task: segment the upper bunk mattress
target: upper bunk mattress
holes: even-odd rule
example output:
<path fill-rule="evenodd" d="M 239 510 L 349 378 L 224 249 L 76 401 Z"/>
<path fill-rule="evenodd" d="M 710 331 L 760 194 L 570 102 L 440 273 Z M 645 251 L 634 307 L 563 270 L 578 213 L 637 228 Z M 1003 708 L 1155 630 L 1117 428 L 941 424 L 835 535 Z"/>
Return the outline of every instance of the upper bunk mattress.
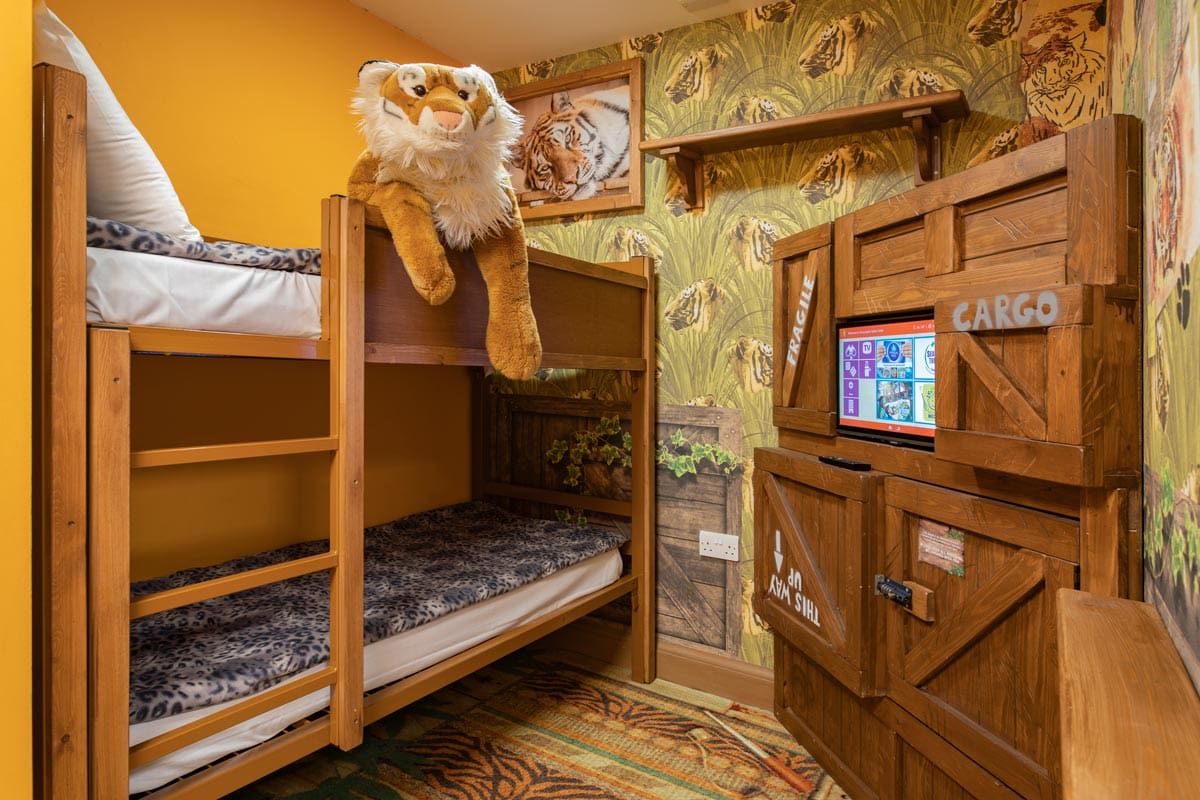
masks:
<path fill-rule="evenodd" d="M 320 309 L 321 279 L 319 275 L 210 262 L 169 256 L 88 246 L 87 251 L 87 322 L 148 326 L 316 339 L 321 333 Z"/>

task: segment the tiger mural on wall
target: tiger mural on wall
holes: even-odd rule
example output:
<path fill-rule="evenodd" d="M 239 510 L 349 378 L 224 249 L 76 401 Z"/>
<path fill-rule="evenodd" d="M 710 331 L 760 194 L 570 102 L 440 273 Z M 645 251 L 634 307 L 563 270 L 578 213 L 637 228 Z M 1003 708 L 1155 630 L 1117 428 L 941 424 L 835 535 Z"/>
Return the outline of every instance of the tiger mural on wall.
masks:
<path fill-rule="evenodd" d="M 1030 116 L 1043 118 L 1063 130 L 1072 126 L 1097 119 L 1104 114 L 1107 94 L 1106 63 L 1104 55 L 1087 47 L 1085 35 L 1081 33 L 1070 38 L 1054 35 L 1037 50 L 1021 55 L 1020 81 Z"/>
<path fill-rule="evenodd" d="M 894 70 L 889 78 L 876 87 L 880 98 L 884 100 L 912 97 L 939 93 L 953 88 L 946 79 L 932 70 L 916 67 L 901 67 Z"/>
<path fill-rule="evenodd" d="M 664 313 L 664 317 L 674 331 L 681 331 L 691 329 L 699 333 L 706 332 L 715 318 L 726 297 L 725 293 L 712 278 L 704 278 L 684 288 L 668 305 Z"/>
<path fill-rule="evenodd" d="M 840 202 L 849 202 L 856 193 L 858 180 L 872 168 L 880 158 L 878 154 L 863 147 L 860 142 L 855 141 L 839 147 L 821 156 L 799 181 L 799 188 L 804 199 L 812 205 L 831 199 Z"/>
<path fill-rule="evenodd" d="M 867 44 L 876 28 L 876 23 L 866 12 L 860 11 L 846 15 L 827 24 L 815 37 L 799 58 L 799 70 L 810 78 L 816 78 L 829 72 L 843 77 L 854 71 L 861 49 Z"/>
<path fill-rule="evenodd" d="M 779 237 L 776 227 L 769 221 L 742 215 L 730 230 L 729 239 L 741 266 L 747 271 L 756 272 L 771 267 L 773 260 L 773 246 Z"/>
<path fill-rule="evenodd" d="M 791 0 L 784 0 L 780 2 L 773 2 L 745 10 L 741 14 L 746 31 L 755 31 L 765 27 L 770 24 L 784 23 L 791 15 L 795 8 L 795 2 Z"/>
<path fill-rule="evenodd" d="M 676 104 L 686 100 L 706 101 L 729 56 L 725 46 L 721 44 L 711 44 L 697 50 L 685 58 L 665 86 L 665 92 L 672 102 Z"/>
<path fill-rule="evenodd" d="M 728 116 L 733 124 L 748 124 L 762 122 L 777 119 L 781 116 L 779 108 L 770 98 L 758 96 L 752 96 L 742 95 Z"/>
<path fill-rule="evenodd" d="M 1010 38 L 1016 34 L 1021 22 L 1025 0 L 985 0 L 978 13 L 968 22 L 967 29 L 968 39 L 982 46 L 988 47 Z"/>
<path fill-rule="evenodd" d="M 632 227 L 622 226 L 617 228 L 613 235 L 608 241 L 608 261 L 626 261 L 638 256 L 647 256 L 653 258 L 656 262 L 662 259 L 663 253 L 661 249 L 654 245 L 643 231 Z"/>
<path fill-rule="evenodd" d="M 623 40 L 621 44 L 622 58 L 627 59 L 649 55 L 659 48 L 664 35 L 660 32 L 647 34 Z"/>
<path fill-rule="evenodd" d="M 518 166 L 524 172 L 525 188 L 548 192 L 555 201 L 586 199 L 595 196 L 606 180 L 628 176 L 630 159 L 629 123 L 630 103 L 628 89 L 610 89 L 572 99 L 567 92 L 555 93 L 551 99 L 551 108 L 534 123 L 521 139 Z"/>
<path fill-rule="evenodd" d="M 551 75 L 556 60 L 552 58 L 522 65 L 519 69 L 519 77 L 521 83 L 526 83 L 546 78 Z"/>
<path fill-rule="evenodd" d="M 731 366 L 742 388 L 751 393 L 757 393 L 773 385 L 773 347 L 754 336 L 741 335 L 726 351 Z"/>

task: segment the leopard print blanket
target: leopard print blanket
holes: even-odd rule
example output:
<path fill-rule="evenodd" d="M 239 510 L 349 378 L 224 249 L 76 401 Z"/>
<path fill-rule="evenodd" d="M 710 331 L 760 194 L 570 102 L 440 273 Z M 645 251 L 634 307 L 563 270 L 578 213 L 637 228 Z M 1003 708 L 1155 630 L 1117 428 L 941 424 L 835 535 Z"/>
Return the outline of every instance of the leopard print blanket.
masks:
<path fill-rule="evenodd" d="M 471 502 L 423 512 L 365 531 L 364 585 L 364 640 L 367 645 L 537 580 L 563 568 L 621 545 L 628 537 L 618 530 L 520 517 L 487 503 Z M 318 573 L 191 605 L 133 621 L 131 628 L 130 723 L 142 722 L 247 696 L 328 660 L 328 574 Z M 326 541 L 315 541 L 133 584 L 133 598 L 328 551 Z"/>
<path fill-rule="evenodd" d="M 184 239 L 118 222 L 88 216 L 87 221 L 87 246 L 130 251 L 278 271 L 291 271 L 314 275 L 320 275 L 321 253 L 319 248 L 278 248 L 224 241 L 209 242 Z"/>

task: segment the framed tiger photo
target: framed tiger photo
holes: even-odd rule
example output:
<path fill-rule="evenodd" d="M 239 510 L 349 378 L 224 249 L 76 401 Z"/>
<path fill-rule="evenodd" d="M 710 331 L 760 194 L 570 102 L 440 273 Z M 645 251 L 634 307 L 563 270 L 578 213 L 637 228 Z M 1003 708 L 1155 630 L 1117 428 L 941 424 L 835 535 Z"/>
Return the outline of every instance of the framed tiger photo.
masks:
<path fill-rule="evenodd" d="M 506 99 L 525 117 L 522 135 L 508 168 L 523 220 L 529 220 L 602 211 L 643 208 L 642 159 L 639 147 L 642 140 L 642 60 L 632 59 L 515 87 L 505 92 Z"/>

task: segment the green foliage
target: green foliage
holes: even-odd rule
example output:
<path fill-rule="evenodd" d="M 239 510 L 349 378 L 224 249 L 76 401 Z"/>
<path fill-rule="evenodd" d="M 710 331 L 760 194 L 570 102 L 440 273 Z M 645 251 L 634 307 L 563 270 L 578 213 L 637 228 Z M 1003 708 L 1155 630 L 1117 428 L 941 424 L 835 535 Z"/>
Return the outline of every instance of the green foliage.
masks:
<path fill-rule="evenodd" d="M 555 511 L 556 519 L 560 522 L 581 527 L 588 525 L 588 519 L 583 510 L 570 508 L 560 508 Z"/>

